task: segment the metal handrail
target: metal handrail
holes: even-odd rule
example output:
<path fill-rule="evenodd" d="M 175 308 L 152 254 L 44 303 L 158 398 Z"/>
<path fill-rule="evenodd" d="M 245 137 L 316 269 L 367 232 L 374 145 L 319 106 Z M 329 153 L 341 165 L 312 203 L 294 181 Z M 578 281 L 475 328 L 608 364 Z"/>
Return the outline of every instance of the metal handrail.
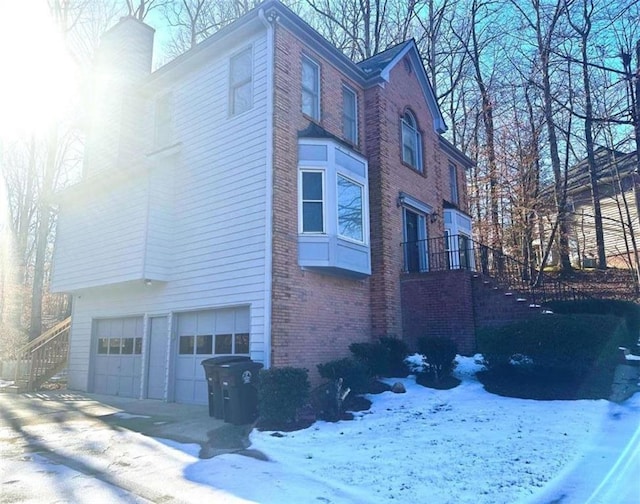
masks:
<path fill-rule="evenodd" d="M 548 301 L 585 299 L 589 296 L 556 278 L 547 276 L 537 269 L 527 265 L 497 249 L 485 245 L 463 235 L 449 235 L 441 237 L 405 242 L 401 244 L 404 262 L 403 273 L 419 273 L 450 270 L 469 270 L 491 277 L 504 289 L 526 295 L 532 304 L 540 304 Z"/>

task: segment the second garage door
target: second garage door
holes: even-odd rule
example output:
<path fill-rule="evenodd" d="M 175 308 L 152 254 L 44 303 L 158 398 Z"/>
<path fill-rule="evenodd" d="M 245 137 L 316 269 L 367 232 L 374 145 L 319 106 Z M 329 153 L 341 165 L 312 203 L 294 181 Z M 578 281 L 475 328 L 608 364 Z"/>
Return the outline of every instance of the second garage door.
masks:
<path fill-rule="evenodd" d="M 207 384 L 201 362 L 215 355 L 229 355 L 234 354 L 249 355 L 249 307 L 236 308 L 185 313 L 177 314 L 177 342 L 175 384 L 175 402 L 202 404 L 207 404 Z"/>

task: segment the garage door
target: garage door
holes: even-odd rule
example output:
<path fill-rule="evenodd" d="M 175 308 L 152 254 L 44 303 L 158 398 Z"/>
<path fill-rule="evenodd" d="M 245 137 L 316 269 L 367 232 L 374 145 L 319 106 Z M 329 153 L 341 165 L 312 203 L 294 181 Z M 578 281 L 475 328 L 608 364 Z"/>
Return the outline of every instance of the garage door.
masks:
<path fill-rule="evenodd" d="M 249 307 L 215 310 L 179 314 L 177 318 L 177 350 L 175 380 L 175 402 L 202 404 L 207 404 L 207 385 L 201 361 L 216 355 L 249 354 Z"/>
<path fill-rule="evenodd" d="M 143 320 L 141 316 L 133 318 L 107 319 L 94 320 L 96 342 L 95 349 L 93 377 L 93 391 L 97 393 L 130 397 L 138 397 L 140 393 L 140 381 L 141 377 Z"/>

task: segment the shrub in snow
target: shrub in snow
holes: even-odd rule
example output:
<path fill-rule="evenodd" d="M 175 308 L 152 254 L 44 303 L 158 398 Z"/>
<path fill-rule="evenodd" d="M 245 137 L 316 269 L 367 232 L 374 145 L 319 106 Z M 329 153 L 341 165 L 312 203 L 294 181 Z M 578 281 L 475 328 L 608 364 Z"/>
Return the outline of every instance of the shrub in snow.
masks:
<path fill-rule="evenodd" d="M 408 367 L 411 373 L 421 373 L 425 371 L 424 355 L 417 353 L 410 355 L 405 358 L 405 363 Z"/>
<path fill-rule="evenodd" d="M 524 368 L 534 366 L 534 361 L 529 356 L 518 353 L 511 356 L 509 361 L 510 365 Z"/>
<path fill-rule="evenodd" d="M 386 351 L 380 344 L 367 342 L 363 342 L 361 343 L 353 343 L 348 347 L 355 359 L 356 359 L 363 364 L 371 376 L 381 376 L 383 371 L 386 369 Z"/>
<path fill-rule="evenodd" d="M 349 387 L 354 394 L 360 394 L 368 392 L 368 388 L 371 378 L 367 367 L 361 362 L 353 358 L 345 358 L 332 361 L 326 363 L 317 365 L 320 376 L 333 382 L 339 379 L 343 379 L 344 387 Z"/>
<path fill-rule="evenodd" d="M 316 388 L 311 393 L 311 405 L 317 417 L 326 421 L 334 422 L 345 418 L 343 403 L 351 391 L 346 387 L 342 378 L 338 378 Z M 352 416 L 347 419 L 352 419 Z"/>
<path fill-rule="evenodd" d="M 272 426 L 284 426 L 296 422 L 296 412 L 308 402 L 310 386 L 308 378 L 308 373 L 307 369 L 289 367 L 261 369 L 258 384 L 258 407 L 260 423 Z"/>
<path fill-rule="evenodd" d="M 418 352 L 424 356 L 424 362 L 427 372 L 433 373 L 435 380 L 438 381 L 451 373 L 455 364 L 455 359 L 457 352 L 457 347 L 454 341 L 445 337 L 422 337 L 418 339 Z"/>
<path fill-rule="evenodd" d="M 387 363 L 388 367 L 385 374 L 382 376 L 393 377 L 406 377 L 409 373 L 409 369 L 405 362 L 405 359 L 409 353 L 409 350 L 406 343 L 398 338 L 390 337 L 380 337 L 380 344 L 387 350 Z"/>
<path fill-rule="evenodd" d="M 586 299 L 588 300 L 568 301 L 557 301 L 545 304 L 555 313 L 562 314 L 579 313 L 590 314 L 613 315 L 623 318 L 625 320 L 627 329 L 632 337 L 637 337 L 640 332 L 640 305 L 630 301 L 617 300 L 613 299 Z"/>
<path fill-rule="evenodd" d="M 575 314 L 547 314 L 500 328 L 483 329 L 477 332 L 478 350 L 484 355 L 489 368 L 497 368 L 510 364 L 513 356 L 518 354 L 525 355 L 534 362 L 529 367 L 539 372 L 552 371 L 562 371 L 576 377 L 583 376 L 593 370 L 613 369 L 616 363 L 618 346 L 624 346 L 631 339 L 637 339 L 637 335 L 631 337 L 623 320 L 614 316 Z"/>
<path fill-rule="evenodd" d="M 355 358 L 361 362 L 367 367 L 370 376 L 403 377 L 408 375 L 409 371 L 404 361 L 409 352 L 405 343 L 401 340 L 391 337 L 383 337 L 376 343 L 352 343 L 349 348 Z"/>

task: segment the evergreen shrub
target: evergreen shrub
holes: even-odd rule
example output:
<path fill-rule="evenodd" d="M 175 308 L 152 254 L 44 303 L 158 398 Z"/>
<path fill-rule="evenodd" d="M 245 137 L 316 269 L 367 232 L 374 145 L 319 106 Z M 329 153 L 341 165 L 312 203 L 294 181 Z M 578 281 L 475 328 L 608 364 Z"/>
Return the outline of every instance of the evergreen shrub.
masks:
<path fill-rule="evenodd" d="M 454 367 L 454 363 L 457 352 L 457 347 L 454 341 L 448 338 L 444 337 L 425 336 L 418 339 L 418 352 L 424 356 L 427 373 L 433 373 L 436 382 L 451 374 Z"/>
<path fill-rule="evenodd" d="M 383 337 L 377 342 L 352 343 L 349 348 L 355 359 L 365 365 L 368 371 L 371 376 L 394 377 L 404 377 L 409 374 L 409 370 L 404 360 L 409 353 L 408 348 L 402 340 L 392 337 Z"/>
<path fill-rule="evenodd" d="M 361 362 L 353 358 L 344 358 L 342 359 L 334 360 L 326 363 L 317 365 L 319 373 L 322 377 L 333 382 L 341 378 L 343 379 L 343 387 L 349 387 L 351 390 L 351 394 L 360 394 L 367 393 L 371 377 L 367 367 Z"/>
<path fill-rule="evenodd" d="M 309 398 L 310 384 L 308 378 L 308 371 L 302 368 L 282 367 L 282 368 L 261 369 L 258 384 L 258 409 L 261 424 L 273 426 L 284 426 L 296 422 L 296 412 L 306 404 Z"/>
<path fill-rule="evenodd" d="M 499 328 L 484 329 L 477 332 L 477 348 L 483 355 L 489 369 L 512 365 L 514 356 L 529 358 L 527 367 L 534 372 L 559 370 L 577 377 L 598 369 L 610 369 L 615 366 L 618 356 L 618 346 L 628 346 L 632 338 L 624 321 L 615 316 L 578 314 L 544 314 L 531 319 Z"/>
<path fill-rule="evenodd" d="M 557 301 L 544 304 L 556 314 L 576 314 L 580 313 L 585 314 L 615 315 L 624 319 L 626 323 L 628 332 L 637 337 L 640 333 L 640 306 L 636 303 L 629 301 L 610 299 L 586 299 L 588 300 L 566 301 Z"/>

